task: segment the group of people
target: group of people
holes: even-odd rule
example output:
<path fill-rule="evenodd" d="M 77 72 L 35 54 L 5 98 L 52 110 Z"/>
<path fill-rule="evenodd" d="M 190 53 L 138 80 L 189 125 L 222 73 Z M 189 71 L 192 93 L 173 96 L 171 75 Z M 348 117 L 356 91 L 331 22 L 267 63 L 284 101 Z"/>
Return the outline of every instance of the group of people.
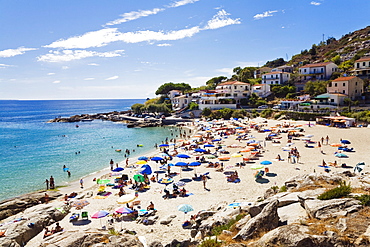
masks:
<path fill-rule="evenodd" d="M 46 190 L 53 189 L 55 189 L 55 182 L 53 176 L 51 176 L 49 180 L 47 178 L 44 183 L 46 184 Z"/>
<path fill-rule="evenodd" d="M 45 226 L 44 237 L 45 238 L 52 235 L 53 234 L 60 232 L 64 231 L 63 230 L 63 229 L 59 224 L 59 222 L 57 222 L 55 228 L 51 230 L 50 230 L 46 227 Z"/>

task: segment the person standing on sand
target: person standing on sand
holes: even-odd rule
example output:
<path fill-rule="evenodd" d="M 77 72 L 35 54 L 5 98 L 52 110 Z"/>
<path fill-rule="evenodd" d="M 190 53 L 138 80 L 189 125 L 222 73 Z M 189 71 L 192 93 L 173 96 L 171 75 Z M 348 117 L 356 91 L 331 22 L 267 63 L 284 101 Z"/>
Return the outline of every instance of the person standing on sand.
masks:
<path fill-rule="evenodd" d="M 126 167 L 130 166 L 129 165 L 129 158 L 126 158 Z"/>
<path fill-rule="evenodd" d="M 114 162 L 111 158 L 110 163 L 111 170 L 113 170 L 113 168 Z"/>
<path fill-rule="evenodd" d="M 49 190 L 49 180 L 47 178 L 44 183 L 46 183 L 46 190 Z"/>
<path fill-rule="evenodd" d="M 80 185 L 82 189 L 83 187 L 83 179 L 81 177 L 80 181 Z"/>
<path fill-rule="evenodd" d="M 328 146 L 329 140 L 329 136 L 327 134 L 326 139 L 326 143 Z"/>
<path fill-rule="evenodd" d="M 206 187 L 207 177 L 204 175 L 203 174 L 201 178 L 202 180 L 204 189 L 206 189 Z"/>

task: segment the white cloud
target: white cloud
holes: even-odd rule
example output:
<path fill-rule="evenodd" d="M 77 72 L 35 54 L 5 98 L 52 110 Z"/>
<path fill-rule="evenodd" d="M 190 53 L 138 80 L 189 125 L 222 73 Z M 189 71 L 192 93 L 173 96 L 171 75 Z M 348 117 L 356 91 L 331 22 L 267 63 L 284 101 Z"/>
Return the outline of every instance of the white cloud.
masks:
<path fill-rule="evenodd" d="M 13 65 L 1 64 L 0 65 L 0 69 L 9 67 L 13 67 Z"/>
<path fill-rule="evenodd" d="M 52 51 L 47 54 L 37 57 L 38 61 L 49 62 L 65 62 L 75 60 L 77 60 L 90 57 L 114 57 L 121 56 L 122 51 L 124 50 L 118 50 L 110 52 L 100 52 L 81 50 L 65 50 L 61 51 Z"/>
<path fill-rule="evenodd" d="M 0 52 L 0 57 L 11 57 L 24 54 L 24 53 L 28 51 L 37 50 L 36 48 L 30 48 L 20 47 L 16 49 L 8 49 L 1 51 Z"/>
<path fill-rule="evenodd" d="M 319 2 L 311 1 L 310 4 L 313 5 L 318 6 L 322 4 Z"/>
<path fill-rule="evenodd" d="M 160 8 L 155 8 L 151 10 L 146 10 L 134 11 L 122 14 L 122 18 L 117 19 L 113 21 L 104 24 L 108 26 L 120 24 L 126 22 L 138 19 L 142 17 L 147 17 L 145 16 L 153 15 L 165 10 L 166 9 Z"/>
<path fill-rule="evenodd" d="M 49 75 L 55 75 L 55 73 L 48 73 L 47 75 L 51 76 Z"/>
<path fill-rule="evenodd" d="M 161 44 L 157 44 L 157 46 L 162 47 L 168 46 L 172 46 L 172 45 L 167 43 L 163 43 Z"/>
<path fill-rule="evenodd" d="M 88 81 L 89 80 L 95 80 L 95 78 L 85 78 L 84 80 Z"/>
<path fill-rule="evenodd" d="M 62 69 L 65 70 L 69 69 L 69 66 L 62 66 Z"/>
<path fill-rule="evenodd" d="M 119 76 L 114 76 L 110 77 L 105 79 L 106 80 L 115 80 L 119 78 Z"/>
<path fill-rule="evenodd" d="M 239 24 L 241 23 L 239 18 L 235 19 L 228 18 L 227 16 L 231 14 L 227 13 L 225 10 L 221 10 L 215 15 L 214 15 L 212 19 L 208 21 L 207 25 L 206 25 L 205 29 L 217 29 L 226 26 L 230 25 Z"/>
<path fill-rule="evenodd" d="M 61 82 L 62 81 L 57 80 L 55 81 L 54 81 L 51 83 L 57 84 Z"/>
<path fill-rule="evenodd" d="M 92 66 L 101 66 L 99 64 L 95 63 L 90 63 L 87 65 Z"/>
<path fill-rule="evenodd" d="M 189 4 L 194 3 L 200 0 L 181 0 L 176 2 L 175 2 L 169 5 L 170 8 L 173 8 Z"/>
<path fill-rule="evenodd" d="M 255 20 L 256 20 L 264 18 L 273 16 L 272 14 L 277 12 L 279 11 L 276 10 L 272 11 L 267 11 L 261 14 L 258 14 L 253 17 Z"/>
<path fill-rule="evenodd" d="M 233 75 L 233 68 L 220 68 L 222 69 L 217 69 L 216 71 L 221 73 L 226 76 L 230 76 Z"/>

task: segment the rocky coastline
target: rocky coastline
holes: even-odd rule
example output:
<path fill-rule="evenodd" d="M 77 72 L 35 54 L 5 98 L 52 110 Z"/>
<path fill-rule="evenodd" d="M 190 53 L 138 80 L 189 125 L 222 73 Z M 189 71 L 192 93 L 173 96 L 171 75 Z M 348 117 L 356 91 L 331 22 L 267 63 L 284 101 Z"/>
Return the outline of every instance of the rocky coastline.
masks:
<path fill-rule="evenodd" d="M 356 175 L 348 171 L 335 173 L 325 174 L 314 173 L 295 176 L 284 183 L 284 192 L 275 187 L 269 189 L 254 202 L 246 204 L 240 203 L 230 207 L 230 202 L 221 202 L 204 211 L 199 212 L 187 227 L 189 231 L 189 239 L 183 240 L 169 239 L 167 245 L 156 241 L 146 244 L 151 247 L 197 246 L 204 241 L 222 242 L 224 246 L 234 247 L 251 246 L 347 246 L 370 246 L 370 227 L 368 219 L 368 207 L 360 203 L 354 196 L 361 194 L 357 190 L 348 197 L 328 200 L 320 200 L 316 197 L 325 191 L 338 185 L 343 181 L 365 185 L 370 183 L 368 176 Z M 63 202 L 62 195 L 58 192 L 47 191 L 53 201 L 48 204 L 42 203 L 44 191 L 21 196 L 1 203 L 0 210 L 3 222 L 9 222 L 4 237 L 0 238 L 0 246 L 22 246 L 38 234 L 42 232 L 44 228 L 64 218 L 70 211 L 70 207 Z M 41 246 L 145 246 L 140 238 L 136 236 L 134 230 L 122 232 L 108 231 L 100 229 L 83 229 L 79 231 L 65 231 L 45 238 Z M 170 226 L 172 217 L 168 216 L 164 219 L 157 219 L 151 224 L 161 223 L 163 227 Z M 366 191 L 366 186 L 361 190 Z"/>

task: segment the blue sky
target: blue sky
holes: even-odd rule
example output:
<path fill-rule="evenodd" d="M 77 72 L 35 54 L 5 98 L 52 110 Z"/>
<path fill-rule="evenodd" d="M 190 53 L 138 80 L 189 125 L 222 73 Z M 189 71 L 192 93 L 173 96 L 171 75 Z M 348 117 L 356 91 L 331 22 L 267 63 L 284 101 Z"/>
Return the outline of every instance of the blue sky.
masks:
<path fill-rule="evenodd" d="M 370 8 L 370 1 L 366 0 L 260 0 L 256 1 L 242 0 L 83 0 L 76 1 L 66 0 L 39 0 L 35 1 L 23 0 L 0 0 L 0 99 L 79 99 L 152 98 L 156 89 L 164 83 L 171 82 L 177 83 L 184 82 L 194 87 L 204 85 L 210 78 L 218 76 L 231 76 L 233 68 L 239 67 L 264 65 L 267 61 L 282 57 L 290 59 L 292 55 L 319 43 L 323 38 L 334 37 L 338 39 L 344 34 L 366 27 L 369 23 L 368 12 Z"/>

